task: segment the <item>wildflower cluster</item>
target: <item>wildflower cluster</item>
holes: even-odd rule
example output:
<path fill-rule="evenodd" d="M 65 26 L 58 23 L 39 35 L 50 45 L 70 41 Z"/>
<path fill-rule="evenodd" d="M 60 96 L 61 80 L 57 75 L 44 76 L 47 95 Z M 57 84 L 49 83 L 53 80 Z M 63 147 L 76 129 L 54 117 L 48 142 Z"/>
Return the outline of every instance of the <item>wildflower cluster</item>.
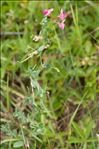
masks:
<path fill-rule="evenodd" d="M 69 15 L 68 11 L 67 13 L 65 12 L 61 9 L 60 13 L 57 18 L 59 18 L 58 21 L 59 22 L 56 22 L 60 29 L 64 30 L 65 26 L 65 21 L 66 19 Z M 47 9 L 43 10 L 43 12 L 44 16 L 49 17 L 50 17 L 50 16 L 54 9 L 52 7 L 51 9 Z"/>

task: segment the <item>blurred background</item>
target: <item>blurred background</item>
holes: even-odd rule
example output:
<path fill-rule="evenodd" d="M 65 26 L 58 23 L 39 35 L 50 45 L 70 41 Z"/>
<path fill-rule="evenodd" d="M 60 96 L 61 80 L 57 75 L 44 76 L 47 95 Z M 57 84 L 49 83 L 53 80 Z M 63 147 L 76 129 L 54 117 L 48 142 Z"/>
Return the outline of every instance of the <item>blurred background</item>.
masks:
<path fill-rule="evenodd" d="M 0 135 L 1 141 L 1 149 L 11 149 L 15 148 L 24 149 L 94 149 L 98 149 L 99 129 L 99 55 L 99 2 L 91 0 L 89 1 L 85 0 L 81 1 L 63 1 L 59 0 L 51 1 L 30 1 L 28 0 L 12 1 L 1 0 L 1 25 L 0 29 L 1 49 L 1 91 L 1 103 L 0 107 L 1 111 L 1 131 Z M 71 14 L 67 17 L 65 23 L 65 29 L 61 30 L 55 22 L 54 22 L 59 14 L 61 9 Z M 54 9 L 50 19 L 43 16 L 42 10 L 52 8 Z"/>

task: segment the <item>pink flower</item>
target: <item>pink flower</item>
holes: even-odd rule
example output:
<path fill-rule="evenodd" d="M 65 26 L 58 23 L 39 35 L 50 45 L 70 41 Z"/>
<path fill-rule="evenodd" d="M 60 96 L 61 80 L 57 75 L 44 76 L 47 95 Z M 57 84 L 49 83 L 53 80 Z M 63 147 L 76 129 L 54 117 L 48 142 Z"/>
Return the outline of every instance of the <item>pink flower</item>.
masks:
<path fill-rule="evenodd" d="M 58 25 L 60 29 L 64 30 L 65 25 L 64 22 L 64 21 L 60 22 L 59 21 Z"/>
<path fill-rule="evenodd" d="M 47 9 L 43 10 L 43 14 L 46 16 L 50 16 L 51 12 L 52 14 L 53 8 L 49 9 Z"/>
<path fill-rule="evenodd" d="M 61 18 L 59 19 L 63 21 L 68 15 L 69 14 L 65 12 L 61 9 L 60 15 L 57 17 Z"/>

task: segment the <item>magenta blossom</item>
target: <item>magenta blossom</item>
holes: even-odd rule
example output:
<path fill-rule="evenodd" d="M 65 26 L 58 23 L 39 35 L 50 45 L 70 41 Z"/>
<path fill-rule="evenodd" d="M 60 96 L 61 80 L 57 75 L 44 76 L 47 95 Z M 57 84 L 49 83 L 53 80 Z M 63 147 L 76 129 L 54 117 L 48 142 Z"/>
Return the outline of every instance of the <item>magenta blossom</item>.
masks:
<path fill-rule="evenodd" d="M 49 9 L 47 9 L 43 10 L 43 14 L 46 16 L 50 16 L 51 12 L 52 14 L 53 8 Z"/>
<path fill-rule="evenodd" d="M 58 16 L 62 22 L 68 15 L 69 14 L 65 12 L 61 9 L 60 15 Z"/>
<path fill-rule="evenodd" d="M 60 29 L 64 30 L 65 25 L 63 20 L 62 22 L 58 22 L 58 25 Z"/>

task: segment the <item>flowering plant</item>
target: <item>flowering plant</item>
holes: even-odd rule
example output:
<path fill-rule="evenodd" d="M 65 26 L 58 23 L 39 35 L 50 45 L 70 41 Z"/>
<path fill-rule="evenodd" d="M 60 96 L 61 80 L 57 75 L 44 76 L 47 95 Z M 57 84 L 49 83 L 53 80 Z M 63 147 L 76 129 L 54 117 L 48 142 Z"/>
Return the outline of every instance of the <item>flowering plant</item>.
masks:
<path fill-rule="evenodd" d="M 60 29 L 64 30 L 65 26 L 65 22 L 66 18 L 70 15 L 68 14 L 70 13 L 63 11 L 63 9 L 61 9 L 60 13 L 57 18 L 59 18 L 58 22 L 57 20 L 56 22 Z M 51 14 L 54 10 L 52 7 L 51 9 L 47 9 L 43 10 L 43 13 L 45 17 L 50 17 L 51 15 Z"/>

